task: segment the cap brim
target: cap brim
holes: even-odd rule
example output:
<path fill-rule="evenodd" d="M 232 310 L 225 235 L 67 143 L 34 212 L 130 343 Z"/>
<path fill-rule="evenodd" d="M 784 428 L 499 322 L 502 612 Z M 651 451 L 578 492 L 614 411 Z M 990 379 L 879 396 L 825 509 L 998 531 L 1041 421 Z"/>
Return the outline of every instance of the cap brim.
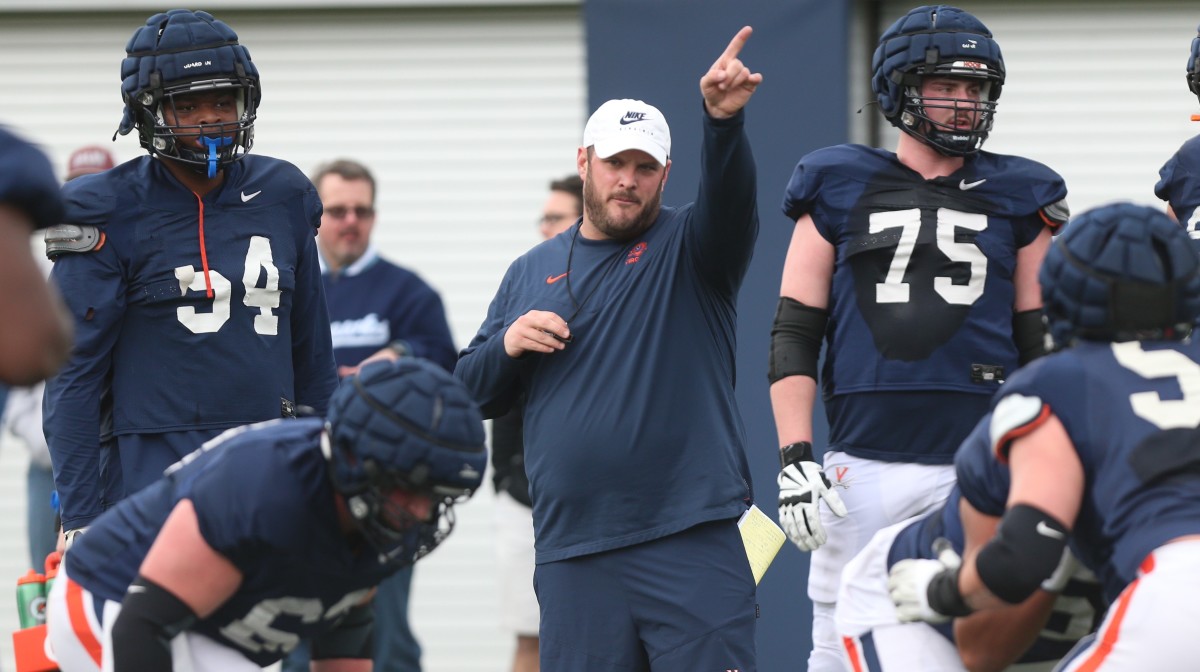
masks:
<path fill-rule="evenodd" d="M 599 140 L 594 143 L 593 148 L 597 157 L 605 159 L 627 150 L 639 150 L 649 155 L 657 161 L 660 165 L 665 166 L 668 158 L 664 148 L 649 137 L 634 134 L 623 137 L 618 137 Z"/>

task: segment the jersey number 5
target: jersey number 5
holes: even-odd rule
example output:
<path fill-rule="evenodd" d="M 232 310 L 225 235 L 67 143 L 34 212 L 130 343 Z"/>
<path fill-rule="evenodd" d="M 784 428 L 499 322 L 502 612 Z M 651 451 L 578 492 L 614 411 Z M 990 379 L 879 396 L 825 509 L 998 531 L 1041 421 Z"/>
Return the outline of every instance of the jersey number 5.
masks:
<path fill-rule="evenodd" d="M 940 208 L 936 212 L 936 238 L 938 249 L 951 261 L 971 264 L 969 279 L 966 285 L 955 285 L 950 277 L 938 276 L 934 278 L 934 289 L 947 303 L 957 305 L 971 305 L 982 296 L 986 278 L 987 256 L 972 242 L 956 242 L 955 231 L 959 227 L 978 232 L 987 229 L 987 216 Z M 876 284 L 876 303 L 907 303 L 910 299 L 910 284 L 904 281 L 917 242 L 921 224 L 921 209 L 910 209 L 872 213 L 869 218 L 869 233 L 875 234 L 890 228 L 901 227 L 900 238 L 884 281 Z"/>
<path fill-rule="evenodd" d="M 280 305 L 279 272 L 274 264 L 269 238 L 254 235 L 250 240 L 245 261 L 243 280 L 245 291 L 243 302 L 246 306 L 261 311 L 254 319 L 254 331 L 263 335 L 278 335 L 278 316 L 271 311 Z M 208 275 L 213 290 L 212 311 L 207 313 L 198 312 L 194 306 L 184 306 L 177 309 L 177 319 L 193 333 L 216 333 L 231 316 L 231 283 L 218 270 L 210 269 Z M 189 291 L 207 292 L 205 273 L 197 273 L 192 264 L 175 268 L 175 276 L 179 283 L 182 296 Z M 265 270 L 265 278 L 260 287 L 260 277 Z"/>
<path fill-rule="evenodd" d="M 1130 395 L 1130 403 L 1135 414 L 1163 430 L 1200 427 L 1200 366 L 1185 355 L 1175 350 L 1159 350 L 1145 351 L 1139 341 L 1113 343 L 1112 350 L 1117 362 L 1122 366 L 1145 378 L 1151 379 L 1171 377 L 1177 380 L 1182 392 L 1182 399 L 1165 400 L 1155 391 L 1138 392 Z"/>

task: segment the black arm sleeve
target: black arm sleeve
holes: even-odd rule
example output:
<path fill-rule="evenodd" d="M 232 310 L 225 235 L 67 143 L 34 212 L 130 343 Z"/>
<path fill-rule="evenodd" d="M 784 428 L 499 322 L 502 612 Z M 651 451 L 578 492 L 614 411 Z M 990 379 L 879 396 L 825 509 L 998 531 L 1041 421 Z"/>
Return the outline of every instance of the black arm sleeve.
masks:
<path fill-rule="evenodd" d="M 1013 338 L 1018 350 L 1020 364 L 1024 365 L 1046 354 L 1046 336 L 1041 309 L 1034 309 L 1014 313 L 1012 322 Z"/>
<path fill-rule="evenodd" d="M 130 586 L 122 604 L 122 608 L 112 629 L 112 648 L 114 669 L 124 672 L 169 672 L 173 671 L 170 643 L 175 636 L 187 629 L 196 621 L 196 615 L 187 605 L 161 586 L 139 575 Z"/>
<path fill-rule="evenodd" d="M 771 334 L 771 348 L 769 357 L 768 380 L 772 384 L 784 378 L 795 375 L 807 376 L 817 380 L 819 356 L 824 337 L 829 314 L 826 310 L 807 306 L 787 296 L 780 297 Z"/>

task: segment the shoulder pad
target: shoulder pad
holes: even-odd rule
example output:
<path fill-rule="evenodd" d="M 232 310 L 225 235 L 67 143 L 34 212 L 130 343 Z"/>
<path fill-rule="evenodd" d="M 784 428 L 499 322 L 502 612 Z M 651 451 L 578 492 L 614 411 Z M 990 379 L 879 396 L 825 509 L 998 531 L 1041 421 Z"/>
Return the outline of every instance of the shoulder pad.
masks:
<path fill-rule="evenodd" d="M 99 250 L 105 242 L 105 236 L 99 227 L 90 225 L 60 224 L 48 228 L 45 233 L 46 253 L 47 257 L 52 260 L 63 254 L 72 253 L 85 253 Z"/>
<path fill-rule="evenodd" d="M 1041 208 L 1041 213 L 1046 224 L 1052 228 L 1057 229 L 1067 222 L 1070 217 L 1070 211 L 1066 199 L 1064 198 Z"/>

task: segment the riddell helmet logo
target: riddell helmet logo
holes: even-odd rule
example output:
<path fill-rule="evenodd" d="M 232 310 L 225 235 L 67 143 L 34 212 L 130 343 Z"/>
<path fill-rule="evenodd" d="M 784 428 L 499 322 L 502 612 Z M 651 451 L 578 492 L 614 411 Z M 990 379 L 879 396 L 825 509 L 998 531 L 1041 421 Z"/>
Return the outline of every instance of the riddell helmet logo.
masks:
<path fill-rule="evenodd" d="M 620 125 L 626 125 L 642 121 L 646 119 L 646 113 L 629 111 L 625 114 L 620 121 Z"/>

